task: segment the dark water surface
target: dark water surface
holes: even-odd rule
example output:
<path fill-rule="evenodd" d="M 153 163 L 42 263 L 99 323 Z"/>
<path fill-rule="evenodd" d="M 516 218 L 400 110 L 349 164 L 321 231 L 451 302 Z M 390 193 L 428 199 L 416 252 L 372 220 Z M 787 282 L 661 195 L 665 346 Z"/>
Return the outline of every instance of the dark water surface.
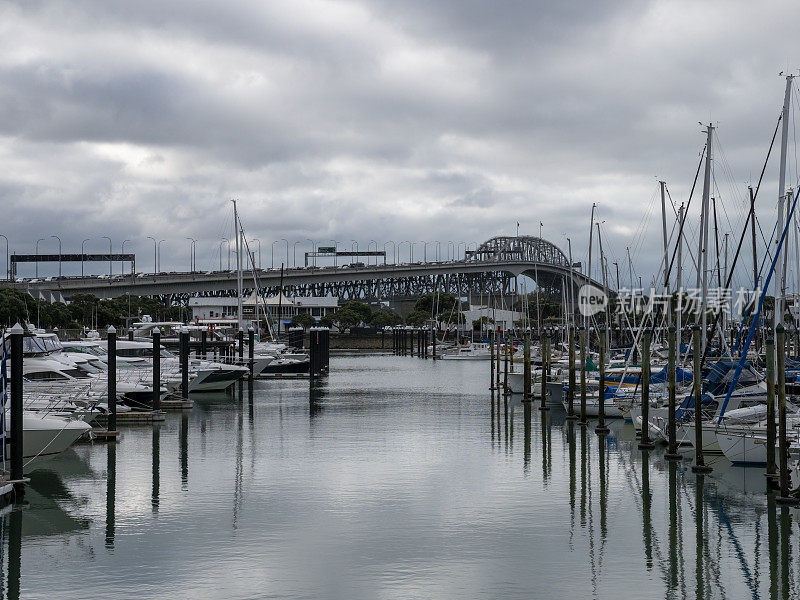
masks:
<path fill-rule="evenodd" d="M 192 411 L 168 414 L 165 424 L 127 427 L 118 445 L 81 445 L 33 472 L 24 505 L 3 512 L 0 572 L 6 597 L 78 599 L 163 598 L 309 598 L 364 599 L 455 598 L 797 598 L 798 543 L 796 510 L 778 506 L 764 494 L 763 469 L 732 467 L 723 459 L 711 459 L 716 471 L 704 477 L 662 459 L 662 449 L 644 455 L 637 450 L 632 425 L 614 421 L 607 439 L 565 422 L 563 410 L 540 411 L 518 399 L 493 404 L 487 389 L 489 363 L 421 360 L 410 356 L 333 357 L 330 378 L 319 386 L 310 404 L 308 381 L 260 381 L 232 397 L 197 397 Z"/>

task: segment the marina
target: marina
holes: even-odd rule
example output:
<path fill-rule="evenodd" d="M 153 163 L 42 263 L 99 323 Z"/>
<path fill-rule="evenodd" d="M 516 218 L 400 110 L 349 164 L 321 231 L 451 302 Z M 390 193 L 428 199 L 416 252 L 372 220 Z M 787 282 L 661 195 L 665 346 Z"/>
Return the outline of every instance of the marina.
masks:
<path fill-rule="evenodd" d="M 564 410 L 540 411 L 515 396 L 504 398 L 482 390 L 490 365 L 390 356 L 333 356 L 329 379 L 314 389 L 311 403 L 307 381 L 244 383 L 232 398 L 211 396 L 153 426 L 124 428 L 118 444 L 80 444 L 32 473 L 24 507 L 2 514 L 3 576 L 7 596 L 79 598 L 100 594 L 109 598 L 192 597 L 216 580 L 235 580 L 228 597 L 373 597 L 376 589 L 412 597 L 529 597 L 532 589 L 541 597 L 618 597 L 634 587 L 642 597 L 794 598 L 800 542 L 797 509 L 779 505 L 764 489 L 763 470 L 733 466 L 717 457 L 711 475 L 692 474 L 689 461 L 666 462 L 663 448 L 640 452 L 632 425 L 616 419 L 605 437 L 565 419 Z"/>

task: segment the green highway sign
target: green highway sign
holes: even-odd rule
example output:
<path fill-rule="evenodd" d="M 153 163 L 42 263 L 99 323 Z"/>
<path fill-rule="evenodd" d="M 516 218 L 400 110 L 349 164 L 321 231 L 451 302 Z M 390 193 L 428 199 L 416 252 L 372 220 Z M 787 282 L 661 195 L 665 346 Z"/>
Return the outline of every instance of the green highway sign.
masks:
<path fill-rule="evenodd" d="M 318 247 L 317 250 L 320 253 L 335 253 L 336 250 L 335 247 Z"/>

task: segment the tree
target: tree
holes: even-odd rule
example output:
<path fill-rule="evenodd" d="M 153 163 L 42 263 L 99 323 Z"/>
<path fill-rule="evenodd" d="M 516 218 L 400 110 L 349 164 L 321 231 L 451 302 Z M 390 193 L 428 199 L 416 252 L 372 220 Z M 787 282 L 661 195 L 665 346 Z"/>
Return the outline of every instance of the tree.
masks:
<path fill-rule="evenodd" d="M 340 330 L 347 329 L 357 326 L 361 323 L 361 316 L 352 310 L 342 308 L 334 313 L 331 317 L 332 320 Z"/>
<path fill-rule="evenodd" d="M 420 326 L 425 325 L 427 321 L 431 318 L 430 312 L 421 310 L 414 309 L 406 318 L 406 324 L 414 326 Z"/>
<path fill-rule="evenodd" d="M 393 312 L 384 310 L 374 311 L 369 323 L 377 328 L 381 328 L 400 324 L 403 320 L 401 316 Z"/>
<path fill-rule="evenodd" d="M 315 319 L 309 314 L 304 312 L 302 312 L 293 316 L 290 322 L 294 326 L 300 326 L 305 330 L 312 326 L 316 323 Z"/>
<path fill-rule="evenodd" d="M 345 303 L 340 310 L 345 310 L 353 312 L 360 317 L 360 322 L 367 323 L 371 321 L 373 311 L 369 305 L 361 302 L 352 300 Z"/>
<path fill-rule="evenodd" d="M 488 316 L 484 315 L 477 319 L 472 321 L 473 331 L 483 331 L 487 328 L 486 326 L 490 324 L 494 324 L 495 321 Z"/>
<path fill-rule="evenodd" d="M 412 313 L 417 311 L 426 312 L 431 317 L 434 312 L 434 308 L 436 308 L 436 316 L 444 316 L 446 317 L 460 308 L 460 301 L 450 294 L 445 292 L 432 293 L 432 292 L 421 295 L 416 301 L 413 308 Z"/>

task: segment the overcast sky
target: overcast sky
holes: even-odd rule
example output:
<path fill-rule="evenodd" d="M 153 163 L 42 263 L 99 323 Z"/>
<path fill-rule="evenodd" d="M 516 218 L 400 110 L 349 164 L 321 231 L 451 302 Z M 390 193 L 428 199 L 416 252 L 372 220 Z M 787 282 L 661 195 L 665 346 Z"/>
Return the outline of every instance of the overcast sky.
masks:
<path fill-rule="evenodd" d="M 78 251 L 85 237 L 87 251 L 106 251 L 109 241 L 137 253 L 137 270 L 153 270 L 153 244 L 146 236 L 163 237 L 161 270 L 188 268 L 188 236 L 197 238 L 197 262 L 200 269 L 219 268 L 219 240 L 231 234 L 231 198 L 238 198 L 247 235 L 262 240 L 262 263 L 270 265 L 272 240 L 299 241 L 296 258 L 314 242 L 366 248 L 370 241 L 439 241 L 445 257 L 449 240 L 479 242 L 496 235 L 538 234 L 541 221 L 544 236 L 566 250 L 565 232 L 572 238 L 576 257 L 586 252 L 591 203 L 597 202 L 610 260 L 624 261 L 626 245 L 646 282 L 657 262 L 661 238 L 657 180 L 666 179 L 674 202 L 686 201 L 704 139 L 699 121 L 715 123 L 722 152 L 715 164 L 716 192 L 732 226 L 738 224 L 748 182 L 757 179 L 782 102 L 784 83 L 777 73 L 799 66 L 795 26 L 800 16 L 797 2 L 486 2 L 482 0 L 325 1 L 311 0 L 234 2 L 70 0 L 0 3 L 0 195 L 3 207 L 2 232 L 10 238 L 12 251 L 31 252 L 41 237 L 40 252 L 57 252 L 57 234 L 66 251 Z M 765 235 L 775 207 L 777 163 L 772 160 L 759 201 Z M 793 120 L 790 135 L 790 184 L 797 179 Z M 275 263 L 286 261 L 285 241 L 275 245 Z"/>

